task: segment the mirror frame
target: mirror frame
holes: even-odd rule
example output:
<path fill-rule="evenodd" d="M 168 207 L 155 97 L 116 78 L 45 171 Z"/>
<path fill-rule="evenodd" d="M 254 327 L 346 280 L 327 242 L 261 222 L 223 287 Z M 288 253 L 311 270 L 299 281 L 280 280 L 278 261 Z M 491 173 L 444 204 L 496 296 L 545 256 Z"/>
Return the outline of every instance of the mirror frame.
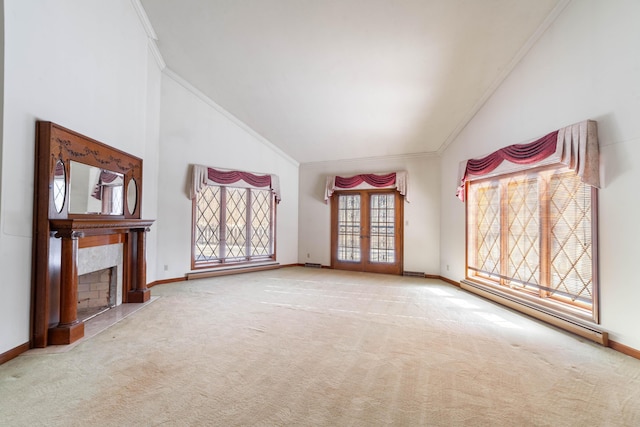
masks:
<path fill-rule="evenodd" d="M 138 204 L 137 193 L 137 183 L 136 179 L 132 177 L 127 183 L 124 188 L 123 194 L 124 198 L 124 206 L 128 214 L 133 214 L 137 208 Z"/>
<path fill-rule="evenodd" d="M 112 218 L 141 219 L 140 209 L 142 197 L 142 159 L 62 127 L 50 122 L 38 122 L 38 132 L 43 142 L 49 145 L 47 150 L 39 150 L 49 152 L 48 171 L 39 170 L 38 175 L 49 176 L 48 191 L 49 219 L 98 218 Z M 71 177 L 70 160 L 88 165 L 122 174 L 124 178 L 123 199 L 123 215 L 95 214 L 68 213 Z M 65 180 L 65 198 L 61 212 L 56 211 L 54 201 L 53 188 L 55 168 L 59 160 L 64 164 Z M 127 193 L 131 179 L 135 180 L 135 205 L 129 209 Z"/>
<path fill-rule="evenodd" d="M 52 184 L 52 191 L 54 208 L 56 212 L 61 213 L 64 207 L 64 203 L 66 199 L 67 184 L 66 175 L 66 169 L 63 162 L 59 159 L 54 166 L 54 176 Z M 58 192 L 58 186 L 57 181 L 61 181 L 62 185 L 60 189 L 62 195 L 61 199 L 56 197 L 56 192 Z M 58 176 L 58 169 L 60 169 L 59 172 L 62 173 Z"/>

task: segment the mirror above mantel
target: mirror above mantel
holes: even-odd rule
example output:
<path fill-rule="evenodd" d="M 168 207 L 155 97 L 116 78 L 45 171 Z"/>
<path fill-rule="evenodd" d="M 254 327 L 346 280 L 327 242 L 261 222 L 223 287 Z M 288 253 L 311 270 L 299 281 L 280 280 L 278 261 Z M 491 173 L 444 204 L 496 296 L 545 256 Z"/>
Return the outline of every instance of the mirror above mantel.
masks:
<path fill-rule="evenodd" d="M 111 171 L 71 160 L 70 163 L 69 204 L 69 214 L 108 215 L 124 215 L 124 199 L 124 174 Z"/>

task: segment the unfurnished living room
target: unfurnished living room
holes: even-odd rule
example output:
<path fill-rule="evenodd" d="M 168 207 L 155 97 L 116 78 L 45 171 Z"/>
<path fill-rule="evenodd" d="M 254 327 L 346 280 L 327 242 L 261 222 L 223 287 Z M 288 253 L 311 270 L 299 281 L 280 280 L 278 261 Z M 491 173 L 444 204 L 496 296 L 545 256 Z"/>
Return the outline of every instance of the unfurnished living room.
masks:
<path fill-rule="evenodd" d="M 635 183 L 640 182 L 640 83 L 640 2 L 633 0 L 182 0 L 2 0 L 0 148 L 0 426 L 236 425 L 295 426 L 527 426 L 640 425 L 640 291 L 635 270 L 639 232 Z"/>

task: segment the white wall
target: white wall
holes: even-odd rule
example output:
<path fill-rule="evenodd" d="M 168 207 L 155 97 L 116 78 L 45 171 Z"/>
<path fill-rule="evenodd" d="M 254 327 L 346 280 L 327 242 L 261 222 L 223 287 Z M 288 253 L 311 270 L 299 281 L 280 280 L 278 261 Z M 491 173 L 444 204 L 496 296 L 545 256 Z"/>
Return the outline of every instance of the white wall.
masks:
<path fill-rule="evenodd" d="M 191 270 L 191 247 L 192 203 L 188 196 L 189 164 L 195 164 L 260 173 L 273 173 L 279 175 L 282 193 L 282 201 L 277 207 L 277 261 L 283 264 L 297 263 L 298 227 L 298 164 L 230 116 L 214 103 L 178 77 L 169 72 L 163 73 L 162 85 L 160 139 L 161 143 L 159 167 L 158 218 L 156 225 L 158 233 L 157 279 L 166 279 L 182 277 Z"/>
<path fill-rule="evenodd" d="M 640 309 L 640 288 L 636 269 L 640 226 L 637 216 L 640 209 L 637 187 L 640 180 L 640 72 L 640 27 L 637 23 L 640 12 L 640 3 L 636 0 L 581 0 L 571 2 L 559 17 L 445 152 L 442 157 L 442 226 L 440 270 L 443 276 L 456 280 L 464 278 L 464 205 L 454 196 L 458 163 L 462 160 L 488 153 L 503 146 L 527 141 L 564 126 L 586 119 L 598 120 L 603 180 L 603 188 L 599 193 L 599 210 L 601 318 L 603 328 L 609 331 L 612 340 L 640 349 Z M 451 264 L 451 272 L 444 271 L 447 264 Z"/>
<path fill-rule="evenodd" d="M 144 159 L 144 192 L 143 215 L 153 214 L 156 166 L 153 157 L 148 158 L 146 154 L 157 151 L 157 136 L 151 129 L 157 125 L 158 100 L 160 71 L 148 52 L 148 40 L 130 0 L 42 0 L 36 1 L 4 0 L 5 55 L 4 68 L 4 127 L 2 135 L 2 185 L 0 189 L 0 270 L 2 274 L 0 289 L 0 354 L 29 341 L 31 282 L 32 212 L 35 133 L 35 120 L 52 121 Z M 155 258 L 154 237 L 150 235 L 149 258 Z"/>
<path fill-rule="evenodd" d="M 330 242 L 330 205 L 324 203 L 324 190 L 326 176 L 331 175 L 349 176 L 361 173 L 378 173 L 407 170 L 409 174 L 409 202 L 404 205 L 404 270 L 422 272 L 429 274 L 439 274 L 439 231 L 440 173 L 438 157 L 426 155 L 382 158 L 378 159 L 363 159 L 301 164 L 300 171 L 299 234 L 300 238 L 298 257 L 300 263 L 310 262 L 329 266 L 331 261 Z"/>

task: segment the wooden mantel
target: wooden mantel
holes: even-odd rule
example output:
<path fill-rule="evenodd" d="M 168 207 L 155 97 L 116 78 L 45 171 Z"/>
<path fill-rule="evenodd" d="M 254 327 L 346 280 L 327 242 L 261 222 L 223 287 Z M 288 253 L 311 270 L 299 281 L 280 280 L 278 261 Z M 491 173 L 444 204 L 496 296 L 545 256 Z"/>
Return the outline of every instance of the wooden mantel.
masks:
<path fill-rule="evenodd" d="M 77 319 L 78 263 L 78 239 L 88 236 L 118 234 L 124 234 L 123 273 L 124 303 L 137 303 L 146 302 L 150 297 L 150 292 L 146 286 L 145 234 L 154 221 L 137 219 L 110 220 L 94 219 L 61 219 L 50 221 L 50 229 L 54 233 L 53 237 L 61 239 L 60 298 L 60 306 L 59 323 L 48 330 L 48 344 L 69 344 L 84 336 L 84 324 Z"/>
<path fill-rule="evenodd" d="M 50 220 L 51 229 L 61 234 L 78 233 L 84 234 L 79 237 L 127 232 L 134 230 L 145 230 L 153 224 L 154 220 L 132 219 L 118 219 L 114 220 L 104 219 L 93 219 L 76 218 L 72 219 L 56 219 Z"/>
<path fill-rule="evenodd" d="M 77 319 L 78 267 L 78 250 L 90 241 L 92 246 L 106 245 L 115 242 L 122 243 L 122 303 L 140 303 L 149 300 L 151 294 L 146 285 L 146 233 L 154 221 L 141 219 L 142 193 L 142 159 L 134 156 L 50 122 L 39 121 L 36 125 L 36 156 L 34 204 L 33 290 L 31 347 L 44 347 L 51 344 L 69 344 L 84 336 L 84 324 Z"/>

